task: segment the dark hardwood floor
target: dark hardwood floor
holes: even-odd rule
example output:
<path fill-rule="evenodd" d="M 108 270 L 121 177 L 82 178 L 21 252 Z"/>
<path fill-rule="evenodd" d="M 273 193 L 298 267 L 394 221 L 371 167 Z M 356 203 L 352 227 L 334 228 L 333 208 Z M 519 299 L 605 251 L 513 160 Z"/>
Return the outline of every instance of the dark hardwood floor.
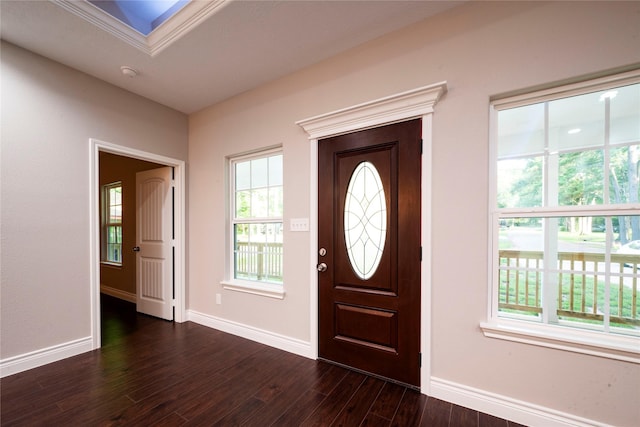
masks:
<path fill-rule="evenodd" d="M 311 360 L 189 322 L 181 324 L 167 322 L 136 313 L 133 304 L 103 296 L 102 348 L 54 363 L 4 378 L 0 382 L 2 426 L 92 426 L 115 425 L 154 426 L 192 425 L 251 426 L 462 426 L 518 426 L 510 422 L 426 396 L 407 388 L 323 362 Z"/>

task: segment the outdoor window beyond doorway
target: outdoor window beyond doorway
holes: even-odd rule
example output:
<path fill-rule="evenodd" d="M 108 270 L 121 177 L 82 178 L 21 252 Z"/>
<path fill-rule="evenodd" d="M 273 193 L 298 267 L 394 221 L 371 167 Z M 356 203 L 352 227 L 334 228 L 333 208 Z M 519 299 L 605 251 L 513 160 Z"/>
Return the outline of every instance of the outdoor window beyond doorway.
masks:
<path fill-rule="evenodd" d="M 112 264 L 122 265 L 122 213 L 123 209 L 122 196 L 122 186 L 120 182 L 116 182 L 103 186 L 102 196 L 104 201 L 103 206 L 103 227 L 104 239 L 102 261 Z"/>
<path fill-rule="evenodd" d="M 494 323 L 515 322 L 562 328 L 554 331 L 571 340 L 575 330 L 593 332 L 609 337 L 640 336 L 640 302 L 637 297 L 640 286 L 640 76 L 627 74 L 619 79 L 611 78 L 495 101 L 493 105 L 493 189 L 491 225 L 494 251 L 491 275 L 492 301 L 491 319 Z"/>
<path fill-rule="evenodd" d="M 267 292 L 271 290 L 281 295 L 283 279 L 283 156 L 281 150 L 267 150 L 259 153 L 237 157 L 230 159 L 230 239 L 231 245 L 230 280 L 224 286 L 229 287 L 261 288 Z"/>

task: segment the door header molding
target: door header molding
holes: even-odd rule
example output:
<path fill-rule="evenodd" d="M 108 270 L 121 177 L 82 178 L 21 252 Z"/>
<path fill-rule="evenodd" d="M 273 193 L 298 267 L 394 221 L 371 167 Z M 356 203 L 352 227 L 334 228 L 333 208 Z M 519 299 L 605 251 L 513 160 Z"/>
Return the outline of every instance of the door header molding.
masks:
<path fill-rule="evenodd" d="M 309 136 L 309 140 L 315 140 L 379 126 L 421 117 L 433 113 L 433 108 L 436 103 L 447 91 L 447 83 L 444 81 L 364 103 L 298 121 L 296 124 L 302 127 Z"/>

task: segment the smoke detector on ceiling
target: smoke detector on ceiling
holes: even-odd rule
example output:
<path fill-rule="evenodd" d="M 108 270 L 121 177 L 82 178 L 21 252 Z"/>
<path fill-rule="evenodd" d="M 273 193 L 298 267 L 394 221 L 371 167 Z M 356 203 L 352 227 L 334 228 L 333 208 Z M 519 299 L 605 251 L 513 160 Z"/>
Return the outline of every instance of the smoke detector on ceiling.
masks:
<path fill-rule="evenodd" d="M 123 75 L 127 76 L 131 78 L 135 77 L 138 75 L 138 71 L 128 66 L 121 66 L 120 68 Z"/>

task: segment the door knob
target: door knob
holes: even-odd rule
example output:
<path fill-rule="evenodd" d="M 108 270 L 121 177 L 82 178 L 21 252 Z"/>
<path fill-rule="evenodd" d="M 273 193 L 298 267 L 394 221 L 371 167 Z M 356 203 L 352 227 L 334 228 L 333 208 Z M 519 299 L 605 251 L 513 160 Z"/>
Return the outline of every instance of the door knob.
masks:
<path fill-rule="evenodd" d="M 327 264 L 323 262 L 317 265 L 317 271 L 320 272 L 325 272 L 327 269 Z"/>
<path fill-rule="evenodd" d="M 133 250 L 134 252 L 138 252 L 140 251 L 140 247 L 136 246 L 134 248 L 133 246 Z"/>

